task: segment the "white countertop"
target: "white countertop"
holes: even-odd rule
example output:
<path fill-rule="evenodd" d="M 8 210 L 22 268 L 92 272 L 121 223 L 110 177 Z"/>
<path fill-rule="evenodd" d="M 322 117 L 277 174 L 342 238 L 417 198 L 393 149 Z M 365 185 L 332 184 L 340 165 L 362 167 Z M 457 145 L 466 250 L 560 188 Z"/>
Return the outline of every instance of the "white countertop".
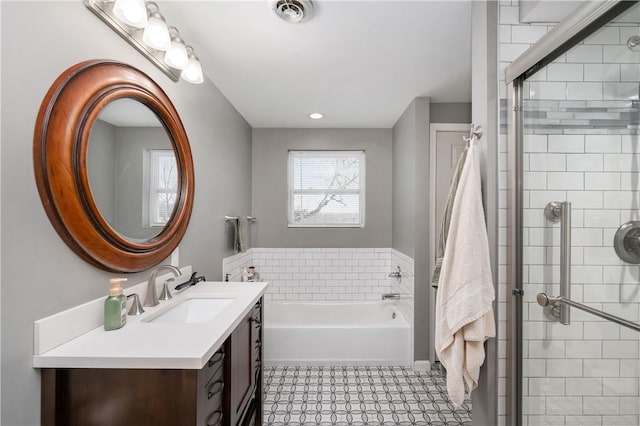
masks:
<path fill-rule="evenodd" d="M 268 283 L 201 282 L 174 295 L 173 300 L 161 302 L 157 307 L 145 308 L 145 313 L 139 316 L 128 316 L 126 325 L 120 329 L 106 332 L 102 326 L 94 329 L 41 354 L 33 355 L 33 366 L 37 368 L 127 368 L 158 369 L 200 369 L 219 348 L 244 317 L 265 292 Z M 184 299 L 195 297 L 233 298 L 234 301 L 209 322 L 184 324 L 180 323 L 162 323 L 144 322 L 146 318 L 155 317 L 160 313 L 168 310 Z"/>

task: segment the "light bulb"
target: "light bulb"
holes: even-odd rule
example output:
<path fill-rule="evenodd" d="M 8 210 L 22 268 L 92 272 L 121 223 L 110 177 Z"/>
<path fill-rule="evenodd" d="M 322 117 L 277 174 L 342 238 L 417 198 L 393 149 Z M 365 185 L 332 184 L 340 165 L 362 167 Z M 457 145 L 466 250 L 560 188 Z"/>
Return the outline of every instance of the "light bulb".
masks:
<path fill-rule="evenodd" d="M 310 115 L 309 113 L 309 118 L 315 120 L 319 120 L 323 118 L 325 116 L 321 113 L 311 113 Z"/>
<path fill-rule="evenodd" d="M 165 54 L 164 59 L 165 63 L 170 66 L 177 69 L 184 69 L 188 64 L 189 59 L 185 45 L 179 37 L 175 37 L 171 39 L 170 47 Z"/>
<path fill-rule="evenodd" d="M 144 28 L 147 24 L 147 13 L 144 0 L 116 0 L 114 4 L 112 12 L 122 22 L 129 26 L 137 28 Z"/>
<path fill-rule="evenodd" d="M 165 51 L 169 49 L 171 45 L 171 40 L 168 28 L 164 19 L 159 13 L 152 13 L 149 17 L 148 24 L 143 33 L 142 39 L 145 44 L 154 49 L 162 51 Z"/>
<path fill-rule="evenodd" d="M 185 81 L 195 84 L 199 84 L 204 81 L 202 69 L 201 65 L 198 59 L 194 54 L 189 55 L 188 63 L 184 70 L 182 71 L 181 76 Z"/>

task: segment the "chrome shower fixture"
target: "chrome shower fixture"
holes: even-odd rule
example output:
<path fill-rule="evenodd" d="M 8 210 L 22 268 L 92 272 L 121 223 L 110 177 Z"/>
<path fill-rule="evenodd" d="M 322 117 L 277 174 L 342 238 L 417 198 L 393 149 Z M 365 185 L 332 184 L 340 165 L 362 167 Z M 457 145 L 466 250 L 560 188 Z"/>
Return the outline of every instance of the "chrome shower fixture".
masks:
<path fill-rule="evenodd" d="M 640 35 L 634 35 L 629 38 L 627 42 L 627 46 L 631 51 L 636 52 L 640 52 Z"/>

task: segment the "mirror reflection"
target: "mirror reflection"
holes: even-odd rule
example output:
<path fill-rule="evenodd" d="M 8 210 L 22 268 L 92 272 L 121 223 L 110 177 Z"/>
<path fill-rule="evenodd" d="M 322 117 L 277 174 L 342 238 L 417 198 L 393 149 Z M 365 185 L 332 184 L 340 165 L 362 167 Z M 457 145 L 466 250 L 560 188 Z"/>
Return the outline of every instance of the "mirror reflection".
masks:
<path fill-rule="evenodd" d="M 87 173 L 92 195 L 103 217 L 112 228 L 126 239 L 137 242 L 147 241 L 160 233 L 171 216 L 175 205 L 178 182 L 178 170 L 172 145 L 164 127 L 153 111 L 134 99 L 122 98 L 109 103 L 100 112 L 91 130 L 87 152 Z"/>

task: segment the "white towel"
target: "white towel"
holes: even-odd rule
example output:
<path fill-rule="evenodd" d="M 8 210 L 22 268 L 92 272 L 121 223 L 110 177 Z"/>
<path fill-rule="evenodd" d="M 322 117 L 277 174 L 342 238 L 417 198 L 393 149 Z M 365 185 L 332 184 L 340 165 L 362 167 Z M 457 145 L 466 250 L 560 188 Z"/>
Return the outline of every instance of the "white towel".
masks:
<path fill-rule="evenodd" d="M 439 359 L 447 370 L 447 387 L 450 399 L 456 407 L 464 401 L 465 381 L 470 393 L 477 387 L 480 368 L 485 358 L 484 343 L 487 338 L 495 336 L 495 324 L 492 303 L 495 298 L 492 275 L 490 265 L 489 248 L 482 199 L 480 171 L 474 141 L 469 148 L 455 198 L 436 299 L 435 349 Z"/>

